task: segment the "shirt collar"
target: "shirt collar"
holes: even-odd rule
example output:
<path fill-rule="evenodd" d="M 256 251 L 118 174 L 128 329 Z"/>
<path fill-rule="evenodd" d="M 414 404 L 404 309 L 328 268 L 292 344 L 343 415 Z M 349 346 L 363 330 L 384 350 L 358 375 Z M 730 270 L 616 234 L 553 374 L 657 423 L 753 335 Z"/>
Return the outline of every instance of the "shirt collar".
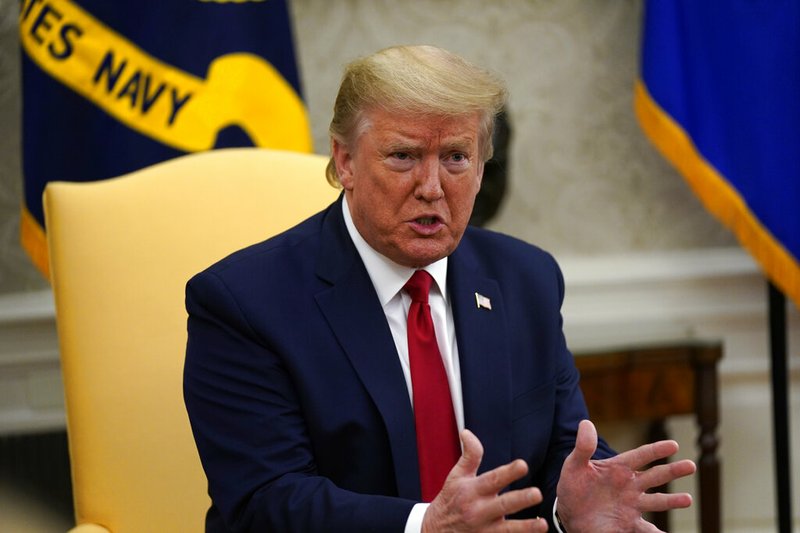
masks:
<path fill-rule="evenodd" d="M 343 194 L 342 208 L 345 224 L 348 232 L 363 262 L 372 281 L 382 306 L 386 305 L 403 287 L 415 270 L 398 264 L 378 252 L 367 243 L 358 231 L 352 219 L 346 198 Z M 439 291 L 446 302 L 447 298 L 446 287 L 448 258 L 445 257 L 423 268 L 433 277 Z"/>

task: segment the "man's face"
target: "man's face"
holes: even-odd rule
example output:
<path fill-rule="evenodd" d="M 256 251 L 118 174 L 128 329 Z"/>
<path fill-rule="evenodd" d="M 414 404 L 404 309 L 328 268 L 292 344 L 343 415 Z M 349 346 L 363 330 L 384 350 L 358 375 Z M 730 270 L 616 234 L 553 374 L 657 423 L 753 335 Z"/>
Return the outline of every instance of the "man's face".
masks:
<path fill-rule="evenodd" d="M 376 108 L 365 114 L 367 126 L 350 147 L 334 142 L 333 151 L 338 173 L 357 229 L 371 247 L 398 264 L 416 268 L 425 266 L 450 254 L 455 250 L 466 228 L 482 178 L 483 162 L 479 155 L 478 131 L 479 121 L 478 114 L 450 117 L 422 115 L 404 115 Z"/>

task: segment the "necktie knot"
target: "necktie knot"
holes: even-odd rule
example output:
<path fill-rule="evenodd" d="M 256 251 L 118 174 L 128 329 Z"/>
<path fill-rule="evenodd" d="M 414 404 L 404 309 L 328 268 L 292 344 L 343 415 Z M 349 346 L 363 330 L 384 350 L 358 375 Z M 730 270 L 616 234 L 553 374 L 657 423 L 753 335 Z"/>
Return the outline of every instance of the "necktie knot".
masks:
<path fill-rule="evenodd" d="M 409 294 L 413 302 L 428 304 L 428 298 L 433 279 L 429 273 L 423 270 L 417 270 L 414 273 L 404 286 L 404 290 Z"/>

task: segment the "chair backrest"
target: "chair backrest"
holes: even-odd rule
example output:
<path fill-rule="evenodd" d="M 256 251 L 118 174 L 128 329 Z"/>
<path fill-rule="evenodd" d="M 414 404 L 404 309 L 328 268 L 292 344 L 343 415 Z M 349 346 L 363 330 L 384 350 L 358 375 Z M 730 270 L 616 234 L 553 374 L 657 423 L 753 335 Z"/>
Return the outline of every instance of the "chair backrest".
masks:
<path fill-rule="evenodd" d="M 49 183 L 44 195 L 52 284 L 54 293 L 66 403 L 67 423 L 77 524 L 98 524 L 114 532 L 202 531 L 208 500 L 205 479 L 191 434 L 182 396 L 182 373 L 186 340 L 185 283 L 192 275 L 232 251 L 278 233 L 334 201 L 338 192 L 327 184 L 324 174 L 325 156 L 248 148 L 219 150 L 185 156 L 117 178 L 91 183 Z"/>

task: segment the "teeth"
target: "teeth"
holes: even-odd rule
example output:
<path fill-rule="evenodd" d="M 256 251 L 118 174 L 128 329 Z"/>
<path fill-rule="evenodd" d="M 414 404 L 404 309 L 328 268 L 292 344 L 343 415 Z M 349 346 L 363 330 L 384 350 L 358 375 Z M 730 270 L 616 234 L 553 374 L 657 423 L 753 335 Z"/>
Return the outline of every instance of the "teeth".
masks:
<path fill-rule="evenodd" d="M 418 217 L 417 222 L 423 225 L 430 225 L 434 223 L 435 219 L 432 217 L 422 217 L 424 218 L 419 218 Z"/>

